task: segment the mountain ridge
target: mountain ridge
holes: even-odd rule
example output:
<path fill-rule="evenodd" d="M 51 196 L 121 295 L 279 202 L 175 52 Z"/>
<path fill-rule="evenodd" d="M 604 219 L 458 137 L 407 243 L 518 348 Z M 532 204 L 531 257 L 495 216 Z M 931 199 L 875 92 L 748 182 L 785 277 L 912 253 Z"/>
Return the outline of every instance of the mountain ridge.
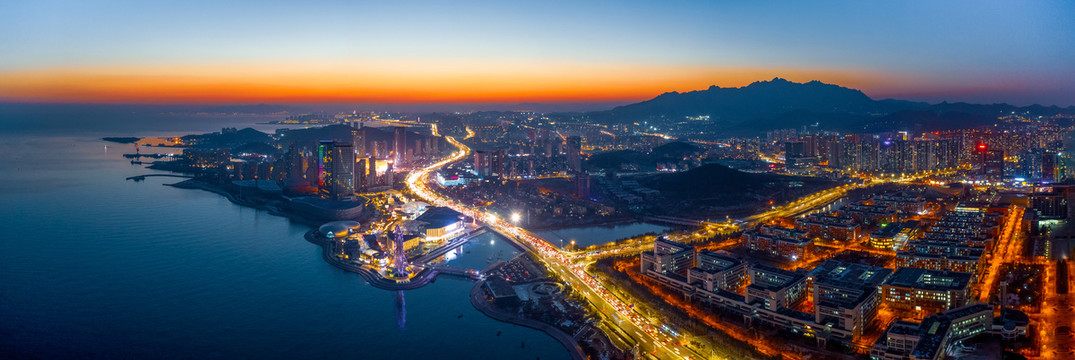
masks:
<path fill-rule="evenodd" d="M 1046 116 L 1075 113 L 1075 106 L 1066 107 L 1035 105 L 1020 107 L 1007 104 L 973 104 L 962 102 L 933 104 L 897 99 L 873 99 L 860 90 L 814 80 L 803 83 L 797 83 L 778 77 L 765 81 L 756 81 L 746 86 L 726 88 L 712 85 L 705 89 L 685 92 L 672 91 L 663 93 L 651 99 L 590 114 L 595 118 L 611 122 L 666 121 L 681 121 L 689 117 L 708 116 L 713 123 L 755 131 L 815 124 L 834 130 L 880 129 L 890 124 L 902 127 L 924 125 L 920 122 L 927 122 L 925 128 L 942 126 L 952 119 L 966 126 L 980 126 L 994 121 L 998 115 L 1012 112 Z"/>

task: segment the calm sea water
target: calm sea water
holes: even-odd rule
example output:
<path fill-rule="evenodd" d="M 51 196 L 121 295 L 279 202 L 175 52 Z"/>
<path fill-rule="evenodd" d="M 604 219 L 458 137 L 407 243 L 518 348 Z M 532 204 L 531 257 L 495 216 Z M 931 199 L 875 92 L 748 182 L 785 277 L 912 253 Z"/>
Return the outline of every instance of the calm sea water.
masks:
<path fill-rule="evenodd" d="M 566 349 L 543 333 L 486 318 L 470 306 L 467 294 L 473 283 L 444 277 L 421 289 L 406 292 L 406 326 L 398 327 L 395 293 L 372 288 L 356 275 L 333 268 L 322 260 L 318 248 L 301 237 L 310 228 L 254 209 L 239 207 L 212 193 L 161 186 L 177 179 L 150 178 L 140 183 L 123 180 L 127 176 L 154 173 L 121 157 L 131 146 L 100 142 L 102 136 L 175 135 L 215 131 L 223 127 L 248 125 L 268 119 L 166 116 L 120 108 L 60 106 L 54 108 L 0 105 L 0 358 L 154 358 L 511 359 L 566 359 Z M 493 258 L 507 258 L 518 253 L 505 242 L 487 234 L 457 253 L 452 265 L 482 268 Z"/>

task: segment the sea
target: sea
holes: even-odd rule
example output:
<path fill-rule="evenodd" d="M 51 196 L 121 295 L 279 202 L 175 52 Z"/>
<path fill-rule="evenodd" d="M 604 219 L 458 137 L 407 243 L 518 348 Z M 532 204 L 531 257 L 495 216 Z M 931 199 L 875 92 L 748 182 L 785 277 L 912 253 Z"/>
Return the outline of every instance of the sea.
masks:
<path fill-rule="evenodd" d="M 180 359 L 251 358 L 274 359 L 565 359 L 569 355 L 563 346 L 542 332 L 493 320 L 476 311 L 468 301 L 472 282 L 445 276 L 420 289 L 404 291 L 402 303 L 395 292 L 372 287 L 355 274 L 337 269 L 322 260 L 319 247 L 302 239 L 310 226 L 232 203 L 214 193 L 163 186 L 183 179 L 151 176 L 143 182 L 126 181 L 125 177 L 158 173 L 121 156 L 134 151 L 133 146 L 102 141 L 103 136 L 171 136 L 218 131 L 226 127 L 251 127 L 272 133 L 279 126 L 262 124 L 280 117 L 254 116 L 218 116 L 166 111 L 150 106 L 0 104 L 0 359 Z M 480 268 L 497 259 L 507 259 L 518 253 L 508 242 L 487 233 L 449 256 L 453 265 Z"/>

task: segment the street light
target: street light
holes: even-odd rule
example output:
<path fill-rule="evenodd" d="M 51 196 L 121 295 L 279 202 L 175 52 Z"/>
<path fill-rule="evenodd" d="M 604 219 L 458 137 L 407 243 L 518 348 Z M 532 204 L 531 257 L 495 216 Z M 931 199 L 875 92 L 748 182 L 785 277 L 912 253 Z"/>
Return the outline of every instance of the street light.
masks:
<path fill-rule="evenodd" d="M 514 223 L 518 224 L 521 219 L 521 215 L 517 212 L 511 214 L 511 221 Z"/>

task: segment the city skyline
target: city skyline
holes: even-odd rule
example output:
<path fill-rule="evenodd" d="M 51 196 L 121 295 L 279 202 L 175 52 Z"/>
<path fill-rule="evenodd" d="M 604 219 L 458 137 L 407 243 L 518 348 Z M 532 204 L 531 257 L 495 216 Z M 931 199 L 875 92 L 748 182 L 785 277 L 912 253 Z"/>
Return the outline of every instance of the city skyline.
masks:
<path fill-rule="evenodd" d="M 18 0 L 0 3 L 0 50 L 0 214 L 0 279 L 0 358 L 290 358 L 666 360 L 729 359 L 936 360 L 979 358 L 1049 360 L 1075 355 L 1075 265 L 1075 33 L 1075 1 L 744 2 L 692 0 L 552 2 L 440 1 L 249 1 Z"/>
<path fill-rule="evenodd" d="M 799 82 L 815 80 L 861 89 L 874 99 L 893 98 L 931 102 L 956 101 L 1069 106 L 1075 104 L 1075 86 L 1063 80 L 1075 77 L 1075 65 L 1071 63 L 1075 32 L 1061 17 L 1071 13 L 1072 4 L 1051 2 L 931 3 L 801 5 L 712 4 L 697 2 L 657 5 L 640 3 L 523 5 L 494 3 L 385 5 L 324 3 L 299 7 L 282 4 L 190 4 L 180 7 L 159 4 L 36 2 L 5 4 L 0 46 L 15 50 L 0 62 L 0 100 L 11 102 L 146 103 L 405 103 L 632 102 L 648 99 L 665 92 L 698 90 L 713 85 L 732 88 L 777 76 Z"/>

